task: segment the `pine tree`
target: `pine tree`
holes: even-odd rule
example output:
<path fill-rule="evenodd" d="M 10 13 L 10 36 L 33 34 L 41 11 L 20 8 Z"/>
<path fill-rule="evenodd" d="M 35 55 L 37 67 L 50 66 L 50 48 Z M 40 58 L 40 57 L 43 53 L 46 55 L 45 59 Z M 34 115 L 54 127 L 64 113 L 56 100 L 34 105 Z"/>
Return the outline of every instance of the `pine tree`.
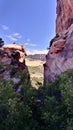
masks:
<path fill-rule="evenodd" d="M 4 44 L 4 40 L 3 42 L 2 38 L 0 38 L 0 46 L 1 48 Z"/>

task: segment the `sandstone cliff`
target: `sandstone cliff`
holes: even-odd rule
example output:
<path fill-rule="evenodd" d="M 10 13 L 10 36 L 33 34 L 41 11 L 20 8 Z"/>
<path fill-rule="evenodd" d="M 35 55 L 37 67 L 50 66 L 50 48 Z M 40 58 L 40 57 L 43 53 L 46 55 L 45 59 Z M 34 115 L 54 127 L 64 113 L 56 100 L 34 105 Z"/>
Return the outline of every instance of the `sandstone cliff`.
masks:
<path fill-rule="evenodd" d="M 56 36 L 51 40 L 50 44 L 50 48 L 48 54 L 46 56 L 46 63 L 44 65 L 44 81 L 46 82 L 50 81 L 54 81 L 56 77 L 57 76 L 61 74 L 63 72 L 69 69 L 73 69 L 73 1 L 71 0 L 57 0 L 57 11 L 56 28 Z"/>
<path fill-rule="evenodd" d="M 25 78 L 26 78 L 28 81 L 29 77 L 28 69 L 25 63 L 25 56 L 27 55 L 25 49 L 22 45 L 14 44 L 8 44 L 10 45 L 5 45 L 0 47 L 0 80 L 4 80 L 2 79 L 7 80 L 11 80 L 11 81 L 15 83 L 13 84 L 19 84 L 16 91 L 19 91 L 20 89 L 20 82 L 21 82 L 20 78 L 16 78 L 15 75 L 15 74 L 19 72 L 20 73 L 22 73 L 25 69 L 26 73 L 26 77 L 24 77 L 23 77 L 24 79 L 23 80 L 25 80 Z"/>
<path fill-rule="evenodd" d="M 73 0 L 57 0 L 57 12 L 56 10 L 57 14 L 57 18 L 56 23 L 57 21 L 56 26 L 56 33 L 58 34 L 62 34 L 63 32 L 63 31 L 67 30 L 69 26 L 73 23 Z"/>

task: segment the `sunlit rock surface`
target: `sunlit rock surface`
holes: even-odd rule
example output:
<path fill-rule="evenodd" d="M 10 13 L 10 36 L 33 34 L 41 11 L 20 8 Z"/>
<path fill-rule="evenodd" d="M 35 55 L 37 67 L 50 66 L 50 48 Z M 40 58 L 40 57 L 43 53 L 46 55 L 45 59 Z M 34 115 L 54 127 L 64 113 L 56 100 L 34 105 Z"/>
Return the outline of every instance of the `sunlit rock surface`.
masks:
<path fill-rule="evenodd" d="M 71 25 L 73 22 L 73 0 L 57 0 L 57 6 L 56 10 L 57 14 L 56 25 L 56 33 L 61 34 L 63 33 L 63 31 L 67 30 L 70 25 L 71 27 Z"/>
<path fill-rule="evenodd" d="M 19 84 L 20 86 L 20 78 L 15 78 L 14 76 L 17 72 L 21 73 L 22 72 L 25 70 L 27 74 L 26 79 L 28 80 L 30 78 L 29 75 L 28 68 L 25 63 L 25 56 L 27 55 L 26 52 L 25 48 L 21 45 L 17 44 L 8 44 L 10 45 L 5 45 L 0 47 L 0 80 L 3 79 L 7 80 L 11 80 L 15 83 L 13 84 Z M 25 80 L 25 77 L 23 77 L 23 80 Z"/>
<path fill-rule="evenodd" d="M 51 40 L 49 50 L 47 55 L 46 56 L 46 63 L 44 65 L 44 82 L 49 82 L 47 81 L 53 82 L 55 80 L 56 76 L 60 75 L 63 72 L 69 69 L 73 69 L 73 1 L 71 0 L 57 0 L 57 11 L 56 28 L 56 36 Z"/>

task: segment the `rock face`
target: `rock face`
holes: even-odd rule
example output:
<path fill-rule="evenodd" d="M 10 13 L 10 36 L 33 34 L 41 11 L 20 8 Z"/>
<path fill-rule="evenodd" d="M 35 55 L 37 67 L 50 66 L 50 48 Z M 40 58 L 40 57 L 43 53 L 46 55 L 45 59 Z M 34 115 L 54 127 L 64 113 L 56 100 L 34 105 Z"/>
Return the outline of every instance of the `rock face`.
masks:
<path fill-rule="evenodd" d="M 55 80 L 56 76 L 60 75 L 63 72 L 69 69 L 73 69 L 73 1 L 71 0 L 57 0 L 57 12 L 56 29 L 56 36 L 51 40 L 50 44 L 50 48 L 48 54 L 46 56 L 46 63 L 44 65 L 44 82 L 48 82 L 49 81 L 53 82 Z"/>
<path fill-rule="evenodd" d="M 58 34 L 62 34 L 63 32 L 63 31 L 67 30 L 69 26 L 73 23 L 73 0 L 57 0 L 57 18 L 56 23 L 57 21 L 56 28 L 56 33 Z"/>
<path fill-rule="evenodd" d="M 4 45 L 3 48 L 4 51 L 11 55 L 13 52 L 18 52 L 20 56 L 19 57 L 19 62 L 22 62 L 23 63 L 25 59 L 25 56 L 27 56 L 25 49 L 23 46 L 23 45 L 14 44 L 10 44 L 8 45 Z"/>
<path fill-rule="evenodd" d="M 26 70 L 27 76 L 26 77 L 28 78 L 27 81 L 29 78 L 29 76 L 28 69 L 25 63 L 25 56 L 27 55 L 25 49 L 22 45 L 14 44 L 8 44 L 10 45 L 5 45 L 1 47 L 0 48 L 0 81 L 1 79 L 10 80 L 14 82 L 14 84 L 20 84 L 20 79 L 19 78 L 15 78 L 14 75 L 18 72 L 24 72 L 22 71 Z"/>

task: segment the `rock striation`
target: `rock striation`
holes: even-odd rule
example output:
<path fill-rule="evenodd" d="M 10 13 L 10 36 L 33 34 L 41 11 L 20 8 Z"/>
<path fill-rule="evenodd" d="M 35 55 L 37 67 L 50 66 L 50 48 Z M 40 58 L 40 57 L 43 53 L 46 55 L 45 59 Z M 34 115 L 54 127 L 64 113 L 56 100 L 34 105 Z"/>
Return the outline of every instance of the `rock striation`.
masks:
<path fill-rule="evenodd" d="M 47 81 L 53 82 L 55 80 L 56 76 L 60 75 L 63 72 L 69 69 L 73 69 L 73 1 L 71 0 L 57 0 L 57 11 L 56 28 L 56 35 L 50 42 L 50 46 L 48 54 L 46 56 L 46 63 L 44 65 L 44 82 L 49 82 Z"/>

